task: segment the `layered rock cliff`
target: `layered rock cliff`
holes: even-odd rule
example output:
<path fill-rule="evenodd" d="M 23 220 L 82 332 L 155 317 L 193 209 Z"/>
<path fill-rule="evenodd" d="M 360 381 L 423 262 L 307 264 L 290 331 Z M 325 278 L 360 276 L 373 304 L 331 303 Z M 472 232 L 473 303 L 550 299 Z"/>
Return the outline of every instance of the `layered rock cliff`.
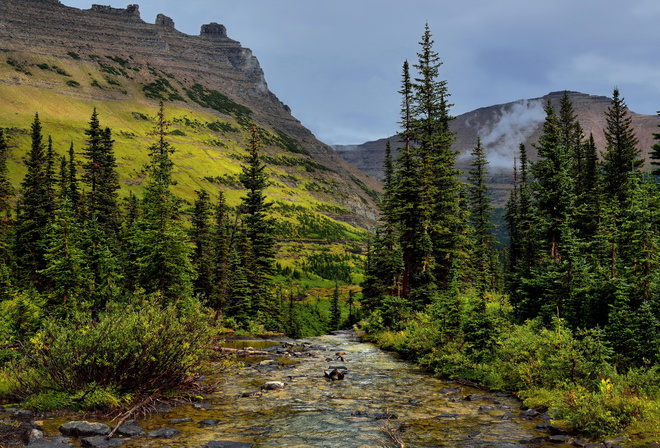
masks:
<path fill-rule="evenodd" d="M 159 98 L 196 110 L 202 110 L 224 117 L 239 118 L 249 111 L 249 119 L 299 148 L 295 156 L 327 168 L 319 173 L 340 194 L 342 205 L 356 214 L 355 220 L 365 223 L 375 217 L 374 193 L 380 189 L 380 184 L 339 157 L 332 148 L 319 141 L 290 113 L 290 109 L 270 91 L 258 61 L 251 51 L 229 37 L 224 26 L 214 22 L 200 26 L 200 35 L 192 36 L 178 31 L 172 18 L 159 14 L 151 24 L 141 19 L 139 5 L 129 5 L 125 8 L 94 5 L 85 10 L 65 6 L 56 0 L 1 0 L 0 5 L 0 55 L 0 64 L 6 62 L 17 69 L 10 76 L 0 76 L 0 85 L 28 87 L 52 91 L 90 103 L 134 99 L 142 87 L 152 103 Z M 79 66 L 70 78 L 57 82 L 51 78 L 36 76 L 34 66 L 70 68 L 73 61 Z M 66 61 L 65 66 L 51 61 Z M 212 97 L 220 92 L 221 98 Z M 13 123 L 0 123 L 4 127 Z"/>

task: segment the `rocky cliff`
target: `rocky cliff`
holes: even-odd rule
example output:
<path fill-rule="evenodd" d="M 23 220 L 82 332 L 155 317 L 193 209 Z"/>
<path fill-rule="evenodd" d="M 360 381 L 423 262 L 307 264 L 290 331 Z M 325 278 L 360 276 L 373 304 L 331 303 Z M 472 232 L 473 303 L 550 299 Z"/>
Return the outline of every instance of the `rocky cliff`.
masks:
<path fill-rule="evenodd" d="M 125 8 L 94 5 L 85 10 L 65 6 L 56 0 L 1 0 L 0 5 L 0 70 L 6 62 L 8 74 L 0 76 L 0 87 L 30 89 L 34 92 L 50 92 L 59 96 L 93 105 L 101 102 L 134 101 L 144 93 L 153 108 L 161 98 L 175 106 L 214 114 L 221 118 L 241 121 L 247 116 L 277 138 L 280 146 L 296 146 L 295 157 L 301 159 L 300 164 L 316 164 L 326 168 L 317 173 L 339 195 L 331 201 L 349 209 L 356 216 L 347 219 L 367 224 L 375 215 L 374 193 L 380 189 L 380 184 L 339 157 L 333 149 L 319 141 L 291 115 L 289 108 L 270 91 L 258 61 L 249 49 L 228 37 L 226 27 L 217 23 L 203 24 L 197 37 L 177 31 L 173 18 L 159 14 L 151 24 L 141 19 L 139 5 L 129 5 Z M 56 120 L 57 112 L 44 102 L 44 116 Z M 8 112 L 0 126 L 13 127 L 13 115 Z M 45 76 L 44 68 L 69 77 Z M 26 102 L 13 101 L 18 113 Z"/>

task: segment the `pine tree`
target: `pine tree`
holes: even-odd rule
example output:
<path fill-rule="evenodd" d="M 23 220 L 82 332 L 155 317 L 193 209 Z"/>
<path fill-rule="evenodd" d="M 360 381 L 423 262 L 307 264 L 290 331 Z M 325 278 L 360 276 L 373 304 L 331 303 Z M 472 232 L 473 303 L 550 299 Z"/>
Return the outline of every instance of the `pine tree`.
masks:
<path fill-rule="evenodd" d="M 145 189 L 142 205 L 142 212 L 135 237 L 138 257 L 136 261 L 139 284 L 149 293 L 157 293 L 164 304 L 172 304 L 191 297 L 194 277 L 194 270 L 190 260 L 193 247 L 187 240 L 187 236 L 179 216 L 179 201 L 171 191 L 173 164 L 170 157 L 175 150 L 166 139 L 168 124 L 165 118 L 164 106 L 161 101 L 153 134 L 157 141 L 150 146 L 150 164 L 148 168 L 149 179 Z"/>
<path fill-rule="evenodd" d="M 204 190 L 196 191 L 197 195 L 193 208 L 193 214 L 191 220 L 192 227 L 190 232 L 192 241 L 195 247 L 193 253 L 192 262 L 196 272 L 196 279 L 194 285 L 194 292 L 203 297 L 207 301 L 211 300 L 215 292 L 215 282 L 213 268 L 213 259 L 214 257 L 211 237 L 211 227 L 212 207 L 209 194 Z"/>
<path fill-rule="evenodd" d="M 423 232 L 421 236 L 421 243 L 423 248 L 422 267 L 426 293 L 422 294 L 422 300 L 428 303 L 436 282 L 444 288 L 448 286 L 450 275 L 454 262 L 458 260 L 461 246 L 460 236 L 465 234 L 464 229 L 465 224 L 461 218 L 459 194 L 459 172 L 455 166 L 456 152 L 451 147 L 454 141 L 454 135 L 449 128 L 449 123 L 453 118 L 449 112 L 447 81 L 439 79 L 439 69 L 442 64 L 438 55 L 433 49 L 434 42 L 427 23 L 423 37 L 416 67 L 420 75 L 413 84 L 414 99 L 413 120 L 414 137 L 419 145 L 418 151 L 421 163 L 422 200 L 419 218 L 422 222 Z"/>
<path fill-rule="evenodd" d="M 271 291 L 271 279 L 274 272 L 275 241 L 274 236 L 274 220 L 267 215 L 272 203 L 266 202 L 265 191 L 269 184 L 269 180 L 265 165 L 261 160 L 260 152 L 261 146 L 257 127 L 253 124 L 246 163 L 243 167 L 239 179 L 246 191 L 246 195 L 242 199 L 239 208 L 242 220 L 241 229 L 244 233 L 250 248 L 250 265 L 246 266 L 249 273 L 252 290 L 252 305 L 257 319 L 262 322 L 272 318 L 276 310 Z M 277 325 L 272 320 L 270 325 Z"/>
<path fill-rule="evenodd" d="M 87 136 L 87 144 L 83 151 L 83 155 L 86 161 L 83 165 L 83 181 L 89 189 L 86 195 L 86 201 L 87 211 L 90 219 L 97 220 L 103 228 L 107 230 L 108 236 L 115 237 L 119 229 L 118 214 L 118 196 L 119 184 L 116 162 L 110 128 L 101 129 L 96 109 L 94 109 L 88 128 L 85 132 Z"/>
<path fill-rule="evenodd" d="M 46 237 L 52 216 L 53 207 L 48 174 L 48 164 L 46 148 L 43 142 L 42 129 L 38 114 L 37 113 L 31 127 L 31 148 L 25 161 L 27 168 L 27 172 L 21 184 L 21 197 L 18 203 L 18 208 L 14 247 L 19 276 L 22 280 L 42 290 L 46 288 L 45 280 L 40 273 L 46 266 L 45 254 L 46 244 Z"/>
<path fill-rule="evenodd" d="M 14 189 L 9 179 L 8 174 L 7 160 L 9 156 L 9 148 L 5 137 L 4 130 L 0 127 L 0 264 L 4 266 L 8 266 L 11 260 L 11 243 L 12 213 L 14 194 Z"/>
<path fill-rule="evenodd" d="M 421 196 L 420 169 L 419 162 L 415 156 L 413 120 L 413 94 L 408 62 L 403 64 L 402 87 L 399 92 L 402 96 L 401 117 L 401 129 L 400 134 L 402 146 L 400 150 L 400 156 L 396 159 L 393 183 L 395 187 L 393 200 L 396 205 L 402 255 L 403 269 L 401 276 L 401 296 L 406 300 L 410 295 L 412 290 L 418 287 L 418 274 L 421 269 L 421 250 L 419 246 L 422 232 L 422 227 L 420 218 L 421 202 Z"/>
<path fill-rule="evenodd" d="M 336 284 L 334 289 L 331 304 L 330 315 L 330 330 L 339 330 L 341 322 L 341 311 L 339 298 L 340 298 L 339 286 L 340 285 Z"/>
<path fill-rule="evenodd" d="M 468 198 L 471 224 L 474 230 L 475 246 L 475 260 L 478 276 L 475 286 L 480 296 L 484 297 L 487 288 L 493 284 L 491 279 L 494 274 L 495 268 L 492 264 L 494 257 L 494 237 L 492 233 L 494 226 L 492 220 L 492 212 L 493 208 L 488 193 L 488 187 L 486 181 L 488 160 L 486 158 L 480 137 L 471 153 L 472 157 L 471 168 L 468 175 L 469 186 L 468 191 Z"/>
<path fill-rule="evenodd" d="M 656 176 L 660 176 L 660 142 L 652 144 L 651 152 L 649 154 L 649 158 L 651 159 L 650 164 L 657 167 L 650 172 Z M 660 133 L 653 133 L 653 140 L 660 141 Z M 660 116 L 660 111 L 658 111 L 658 116 Z M 657 126 L 660 127 L 660 125 Z"/>
<path fill-rule="evenodd" d="M 631 117 L 626 106 L 624 99 L 619 96 L 619 90 L 615 87 L 611 104 L 606 112 L 607 126 L 605 133 L 607 144 L 606 149 L 603 154 L 604 190 L 608 196 L 614 198 L 618 203 L 623 204 L 629 199 L 630 195 L 628 189 L 630 176 L 639 170 L 643 164 L 638 146 L 639 141 L 635 135 Z"/>
<path fill-rule="evenodd" d="M 226 303 L 228 295 L 229 280 L 231 275 L 230 266 L 232 254 L 232 241 L 231 228 L 227 205 L 223 193 L 219 192 L 214 215 L 214 223 L 211 235 L 211 241 L 213 257 L 212 262 L 212 276 L 214 284 L 212 289 L 213 293 L 209 301 L 209 305 L 216 311 L 216 315 L 219 317 Z"/>

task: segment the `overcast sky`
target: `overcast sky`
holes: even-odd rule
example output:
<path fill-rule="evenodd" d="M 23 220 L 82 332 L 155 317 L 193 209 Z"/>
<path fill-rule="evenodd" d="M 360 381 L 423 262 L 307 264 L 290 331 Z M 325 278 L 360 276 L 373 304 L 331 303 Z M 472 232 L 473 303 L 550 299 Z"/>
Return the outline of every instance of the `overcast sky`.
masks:
<path fill-rule="evenodd" d="M 552 91 L 573 90 L 589 94 L 610 96 L 616 85 L 631 111 L 654 115 L 660 106 L 660 0 L 267 0 L 132 0 L 139 3 L 142 20 L 154 24 L 156 14 L 162 13 L 172 18 L 178 31 L 197 36 L 202 24 L 217 22 L 226 26 L 229 37 L 251 49 L 263 68 L 270 90 L 292 109 L 292 113 L 321 140 L 329 144 L 353 144 L 390 136 L 398 130 L 401 68 L 405 59 L 415 64 L 420 38 L 428 21 L 442 63 L 440 77 L 447 80 L 455 115 L 486 106 L 542 96 Z M 125 8 L 130 0 L 60 0 L 65 5 L 85 9 L 96 3 Z"/>

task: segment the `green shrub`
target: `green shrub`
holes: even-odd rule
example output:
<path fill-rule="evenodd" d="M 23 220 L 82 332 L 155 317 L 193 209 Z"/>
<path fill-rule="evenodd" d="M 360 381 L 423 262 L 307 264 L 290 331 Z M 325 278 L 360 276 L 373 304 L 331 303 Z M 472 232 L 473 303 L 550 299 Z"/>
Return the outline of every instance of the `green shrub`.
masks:
<path fill-rule="evenodd" d="M 24 362 L 19 365 L 19 381 L 21 393 L 26 396 L 48 390 L 64 392 L 74 396 L 79 394 L 97 398 L 92 404 L 107 401 L 107 397 L 136 392 L 141 393 L 177 388 L 190 379 L 193 371 L 199 364 L 210 341 L 209 324 L 199 306 L 192 305 L 185 315 L 173 307 L 163 309 L 146 302 L 139 305 L 116 305 L 93 321 L 85 319 L 63 323 L 55 321 L 47 322 L 42 330 L 29 341 L 24 350 Z M 98 391 L 107 391 L 105 395 Z"/>

